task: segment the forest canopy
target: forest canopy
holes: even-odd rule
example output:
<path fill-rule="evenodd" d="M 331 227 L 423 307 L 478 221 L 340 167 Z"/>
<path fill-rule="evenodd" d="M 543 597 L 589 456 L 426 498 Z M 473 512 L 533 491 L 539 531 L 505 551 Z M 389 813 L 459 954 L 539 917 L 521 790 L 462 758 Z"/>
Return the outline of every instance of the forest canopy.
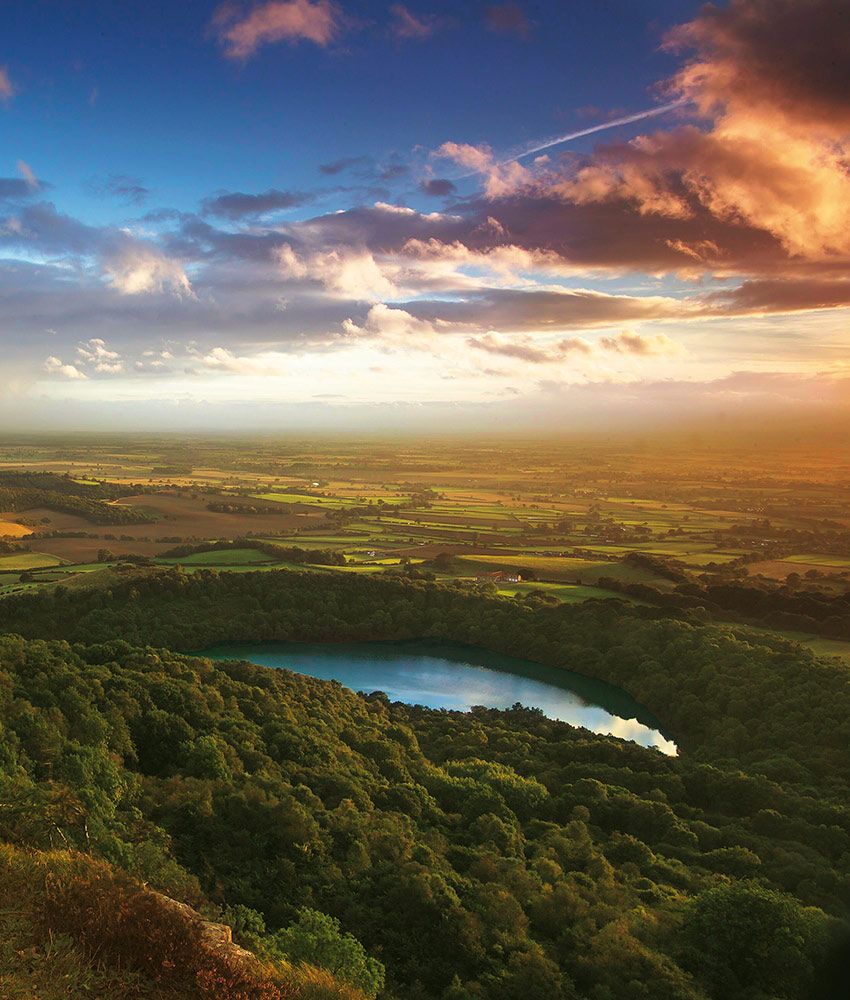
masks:
<path fill-rule="evenodd" d="M 339 927 L 327 954 L 344 955 L 384 996 L 418 1000 L 666 997 L 684 1000 L 827 997 L 846 940 L 850 881 L 850 813 L 845 802 L 847 682 L 840 669 L 786 643 L 750 645 L 726 630 L 661 619 L 609 602 L 551 609 L 469 595 L 448 586 L 282 573 L 215 574 L 139 574 L 110 591 L 46 592 L 3 601 L 1 627 L 30 637 L 0 636 L 2 799 L 0 837 L 41 848 L 66 844 L 92 852 L 178 898 L 217 907 L 245 943 L 270 955 Z M 448 712 L 403 705 L 282 670 L 189 657 L 176 653 L 222 639 L 327 638 L 433 635 L 511 651 L 620 683 L 669 724 L 683 750 L 679 759 L 553 721 L 532 710 Z"/>

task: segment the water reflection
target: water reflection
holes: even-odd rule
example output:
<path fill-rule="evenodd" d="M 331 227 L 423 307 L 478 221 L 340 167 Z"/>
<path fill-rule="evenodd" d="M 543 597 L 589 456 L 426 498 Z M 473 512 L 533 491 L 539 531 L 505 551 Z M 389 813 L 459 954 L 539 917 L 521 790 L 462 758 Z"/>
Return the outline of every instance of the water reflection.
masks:
<path fill-rule="evenodd" d="M 660 731 L 656 718 L 620 688 L 574 673 L 479 649 L 441 642 L 418 641 L 326 644 L 294 643 L 234 644 L 214 647 L 201 653 L 215 659 L 243 659 L 264 666 L 288 669 L 321 679 L 337 681 L 359 692 L 384 691 L 391 700 L 437 708 L 466 711 L 476 705 L 504 709 L 518 703 L 540 709 L 548 717 L 655 748 L 668 755 L 676 754 L 676 745 Z"/>

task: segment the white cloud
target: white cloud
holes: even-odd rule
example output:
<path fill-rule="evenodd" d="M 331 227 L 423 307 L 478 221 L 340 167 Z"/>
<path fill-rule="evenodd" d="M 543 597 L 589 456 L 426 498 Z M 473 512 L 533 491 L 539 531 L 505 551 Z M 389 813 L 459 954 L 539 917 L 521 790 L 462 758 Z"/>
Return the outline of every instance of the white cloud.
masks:
<path fill-rule="evenodd" d="M 127 244 L 106 258 L 104 268 L 109 277 L 109 284 L 123 295 L 136 295 L 168 292 L 180 297 L 193 297 L 194 293 L 189 280 L 181 264 L 149 247 L 139 244 Z"/>
<path fill-rule="evenodd" d="M 71 364 L 65 364 L 58 358 L 54 356 L 49 356 L 44 363 L 44 368 L 50 375 L 57 375 L 67 379 L 76 380 L 85 380 L 88 376 L 78 368 Z"/>
<path fill-rule="evenodd" d="M 113 361 L 119 358 L 119 354 L 107 348 L 106 343 L 102 338 L 93 338 L 88 341 L 80 344 L 77 349 L 78 356 L 87 361 L 108 360 Z"/>
<path fill-rule="evenodd" d="M 216 347 L 200 358 L 200 363 L 207 369 L 241 375 L 258 376 L 279 376 L 287 374 L 291 366 L 291 359 L 286 355 L 279 352 L 263 352 L 253 356 L 240 356 L 223 347 Z"/>
<path fill-rule="evenodd" d="M 348 337 L 353 338 L 378 340 L 383 346 L 402 347 L 417 349 L 431 349 L 439 336 L 438 323 L 434 324 L 418 319 L 405 310 L 389 306 L 383 303 L 377 303 L 370 308 L 362 327 L 349 318 L 343 322 L 343 330 Z"/>
<path fill-rule="evenodd" d="M 288 244 L 278 249 L 277 256 L 279 265 L 284 277 L 300 280 L 305 278 L 319 282 L 331 293 L 350 299 L 373 302 L 398 295 L 398 288 L 369 250 L 357 247 L 344 247 L 307 253 L 300 255 Z"/>

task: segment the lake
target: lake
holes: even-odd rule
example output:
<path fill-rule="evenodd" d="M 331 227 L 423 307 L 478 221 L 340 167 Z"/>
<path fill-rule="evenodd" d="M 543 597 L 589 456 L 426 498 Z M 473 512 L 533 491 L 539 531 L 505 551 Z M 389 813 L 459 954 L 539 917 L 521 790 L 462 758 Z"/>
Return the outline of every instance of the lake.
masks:
<path fill-rule="evenodd" d="M 505 710 L 518 702 L 529 708 L 539 708 L 546 716 L 602 734 L 610 734 L 675 756 L 676 746 L 660 729 L 658 722 L 651 713 L 618 687 L 572 672 L 481 649 L 441 641 L 419 640 L 398 642 L 221 644 L 196 654 L 214 659 L 244 660 L 267 667 L 282 668 L 324 680 L 335 680 L 347 687 L 360 692 L 384 691 L 390 700 L 434 708 L 467 711 L 475 705 Z"/>

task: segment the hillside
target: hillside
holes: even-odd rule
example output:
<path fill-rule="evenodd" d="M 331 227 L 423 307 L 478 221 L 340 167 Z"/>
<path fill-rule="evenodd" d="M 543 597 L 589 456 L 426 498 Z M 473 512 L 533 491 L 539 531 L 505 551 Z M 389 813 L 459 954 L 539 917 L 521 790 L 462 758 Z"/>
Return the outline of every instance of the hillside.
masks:
<path fill-rule="evenodd" d="M 232 942 L 230 927 L 208 920 L 189 907 L 141 885 L 105 863 L 71 851 L 27 851 L 7 844 L 0 846 L 0 989 L 5 1000 L 64 1000 L 84 996 L 93 1000 L 272 1000 L 365 1000 L 363 994 L 317 968 L 264 961 Z"/>
<path fill-rule="evenodd" d="M 0 837 L 12 845 L 85 851 L 233 926 L 238 940 L 265 955 L 331 964 L 368 984 L 383 997 L 404 1000 L 576 1000 L 726 1000 L 831 998 L 848 936 L 850 814 L 840 777 L 848 694 L 846 674 L 789 644 L 755 646 L 713 629 L 645 617 L 616 605 L 528 609 L 507 601 L 467 598 L 449 588 L 276 573 L 183 576 L 176 572 L 101 592 L 46 594 L 4 602 L 30 634 L 66 633 L 76 642 L 0 637 L 0 695 L 2 699 Z M 188 657 L 140 641 L 187 646 L 220 637 L 319 636 L 330 627 L 339 635 L 375 636 L 419 631 L 504 646 L 520 625 L 527 652 L 542 660 L 558 654 L 665 706 L 686 698 L 694 669 L 706 694 L 699 716 L 686 707 L 668 714 L 685 750 L 675 759 L 611 737 L 598 737 L 523 709 L 454 713 L 410 707 L 281 670 Z M 729 681 L 746 661 L 750 697 L 729 696 Z M 770 720 L 769 708 L 783 718 L 794 700 L 793 727 Z M 816 724 L 832 710 L 835 724 Z"/>

